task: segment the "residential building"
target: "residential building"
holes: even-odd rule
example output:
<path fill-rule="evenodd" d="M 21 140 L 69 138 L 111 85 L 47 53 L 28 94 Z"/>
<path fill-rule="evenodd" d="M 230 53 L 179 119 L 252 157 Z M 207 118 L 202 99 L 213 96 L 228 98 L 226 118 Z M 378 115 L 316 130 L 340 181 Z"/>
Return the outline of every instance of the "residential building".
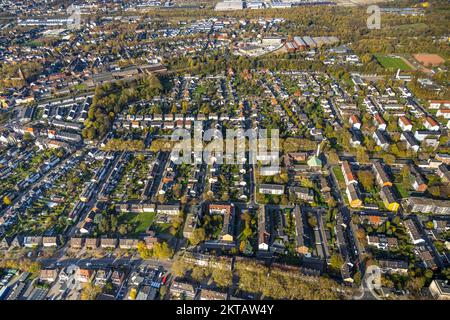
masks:
<path fill-rule="evenodd" d="M 437 200 L 428 198 L 420 197 L 410 197 L 405 200 L 404 207 L 407 212 L 414 213 L 418 212 L 425 213 L 429 213 L 441 215 L 445 215 L 450 214 L 450 205 L 449 201 L 441 200 Z"/>
<path fill-rule="evenodd" d="M 391 182 L 387 173 L 386 172 L 382 163 L 378 161 L 376 161 L 373 166 L 375 173 L 376 180 L 379 186 L 382 187 L 388 186 L 390 187 L 392 186 L 392 182 Z"/>
<path fill-rule="evenodd" d="M 58 243 L 57 242 L 57 237 L 43 237 L 42 240 L 43 246 L 46 247 L 57 247 Z"/>
<path fill-rule="evenodd" d="M 103 249 L 115 249 L 117 245 L 117 239 L 113 238 L 101 238 L 100 241 L 100 247 Z"/>
<path fill-rule="evenodd" d="M 258 250 L 264 251 L 268 251 L 269 250 L 271 234 L 270 231 L 271 227 L 270 222 L 270 218 L 268 214 L 266 213 L 264 205 L 261 205 L 258 210 Z"/>
<path fill-rule="evenodd" d="M 361 128 L 361 124 L 362 126 L 361 120 L 356 115 L 352 115 L 349 120 L 350 125 L 355 129 L 360 130 Z"/>
<path fill-rule="evenodd" d="M 408 149 L 411 150 L 415 151 L 413 152 L 418 152 L 420 148 L 420 146 L 414 135 L 409 131 L 405 131 L 401 134 L 400 139 L 400 140 L 405 141 Z"/>
<path fill-rule="evenodd" d="M 73 249 L 77 249 L 77 250 L 81 249 L 84 245 L 84 238 L 80 238 L 72 237 L 70 240 L 70 247 Z"/>
<path fill-rule="evenodd" d="M 276 195 L 280 195 L 284 194 L 284 187 L 283 185 L 265 184 L 260 184 L 259 187 L 259 193 L 266 194 Z"/>
<path fill-rule="evenodd" d="M 378 261 L 379 267 L 381 268 L 382 272 L 392 274 L 390 273 L 406 274 L 408 271 L 408 267 L 409 267 L 407 262 L 400 260 L 394 260 L 382 259 Z"/>
<path fill-rule="evenodd" d="M 356 184 L 348 184 L 347 187 L 346 192 L 350 206 L 353 208 L 358 208 L 362 206 L 363 205 L 362 201 L 360 197 L 358 188 Z"/>
<path fill-rule="evenodd" d="M 418 167 L 414 165 L 411 165 L 410 168 L 411 176 L 410 176 L 414 190 L 420 192 L 424 192 L 427 190 L 428 186 L 425 179 L 424 178 L 420 172 Z"/>
<path fill-rule="evenodd" d="M 33 248 L 38 247 L 42 245 L 42 240 L 43 238 L 39 236 L 27 236 L 23 238 L 23 246 L 27 248 Z"/>
<path fill-rule="evenodd" d="M 450 173 L 446 165 L 444 164 L 442 164 L 438 166 L 437 171 L 438 176 L 441 178 L 442 182 L 447 183 L 449 183 L 450 181 Z"/>
<path fill-rule="evenodd" d="M 182 299 L 182 298 L 190 300 L 193 300 L 196 294 L 196 290 L 192 284 L 181 281 L 177 279 L 175 279 L 172 283 L 169 291 L 171 296 L 177 299 Z"/>
<path fill-rule="evenodd" d="M 291 187 L 290 190 L 291 194 L 294 194 L 296 198 L 307 202 L 313 202 L 314 200 L 314 195 L 312 190 L 308 188 L 302 187 Z"/>
<path fill-rule="evenodd" d="M 399 209 L 400 205 L 397 201 L 395 196 L 391 187 L 384 186 L 383 188 L 382 186 L 380 193 L 380 197 L 383 202 L 383 203 L 388 210 L 391 211 L 395 212 Z"/>
<path fill-rule="evenodd" d="M 86 250 L 87 249 L 97 249 L 99 245 L 99 239 L 95 238 L 86 238 L 85 243 Z"/>
<path fill-rule="evenodd" d="M 183 237 L 187 239 L 191 238 L 193 232 L 195 228 L 196 222 L 195 223 L 195 218 L 193 213 L 189 213 L 188 215 L 187 213 L 186 219 L 183 230 Z"/>
<path fill-rule="evenodd" d="M 437 300 L 450 300 L 450 285 L 448 281 L 449 280 L 441 280 L 435 279 L 434 281 L 433 279 L 429 287 L 429 290 L 432 297 Z"/>
<path fill-rule="evenodd" d="M 159 214 L 172 215 L 178 215 L 180 212 L 180 205 L 178 204 L 165 204 L 167 205 L 162 204 L 158 204 L 157 209 L 157 213 Z"/>
<path fill-rule="evenodd" d="M 201 289 L 200 296 L 200 300 L 226 300 L 227 296 L 227 294 L 213 290 L 203 289 Z"/>
<path fill-rule="evenodd" d="M 404 131 L 412 131 L 412 125 L 411 121 L 407 118 L 403 116 L 400 116 L 398 122 L 399 125 L 403 132 Z"/>
<path fill-rule="evenodd" d="M 220 237 L 222 241 L 230 242 L 234 241 L 234 205 L 224 204 L 209 204 L 209 214 L 219 214 L 223 216 L 222 229 Z"/>
<path fill-rule="evenodd" d="M 344 177 L 346 185 L 355 184 L 359 183 L 358 182 L 356 176 L 353 172 L 351 167 L 348 161 L 347 160 L 343 160 L 342 163 L 341 167 Z"/>
<path fill-rule="evenodd" d="M 422 237 L 422 236 L 413 220 L 409 219 L 408 219 L 404 221 L 404 225 L 413 244 L 418 245 L 416 244 L 424 243 L 425 241 Z"/>
<path fill-rule="evenodd" d="M 374 133 L 373 136 L 373 138 L 378 146 L 379 146 L 384 150 L 386 150 L 389 146 L 390 145 L 388 139 L 386 135 L 383 131 L 377 129 Z"/>
<path fill-rule="evenodd" d="M 56 280 L 58 276 L 58 271 L 55 269 L 42 269 L 40 272 L 39 279 L 40 281 L 52 283 L 52 282 L 56 281 Z"/>
<path fill-rule="evenodd" d="M 124 250 L 137 249 L 139 241 L 138 239 L 119 239 L 119 248 Z"/>
<path fill-rule="evenodd" d="M 424 127 L 427 129 L 431 131 L 438 131 L 440 129 L 439 125 L 436 120 L 429 116 L 427 116 L 424 121 Z"/>
<path fill-rule="evenodd" d="M 78 281 L 84 283 L 91 282 L 93 279 L 94 275 L 94 271 L 89 269 L 79 269 L 75 274 L 77 282 Z"/>

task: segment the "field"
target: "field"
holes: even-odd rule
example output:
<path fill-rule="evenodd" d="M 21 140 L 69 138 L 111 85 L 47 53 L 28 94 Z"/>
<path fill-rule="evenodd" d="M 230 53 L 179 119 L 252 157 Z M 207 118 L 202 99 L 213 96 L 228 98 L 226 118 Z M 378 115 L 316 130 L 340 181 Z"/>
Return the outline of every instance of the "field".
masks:
<path fill-rule="evenodd" d="M 402 71 L 410 71 L 414 69 L 408 65 L 402 58 L 393 56 L 377 55 L 375 55 L 375 56 L 377 60 L 383 67 L 387 69 L 391 69 L 395 71 L 399 69 Z"/>
<path fill-rule="evenodd" d="M 145 213 L 129 213 L 123 214 L 119 217 L 119 221 L 122 223 L 129 223 L 135 226 L 133 234 L 138 235 L 144 233 L 152 224 L 155 218 L 156 213 L 149 213 L 143 212 Z"/>
<path fill-rule="evenodd" d="M 343 173 L 340 167 L 333 167 L 333 172 L 336 177 L 336 178 L 338 181 L 340 188 L 345 188 L 345 181 Z"/>
<path fill-rule="evenodd" d="M 414 57 L 416 60 L 424 66 L 437 66 L 445 62 L 445 60 L 441 57 L 439 55 L 433 54 L 415 54 Z"/>

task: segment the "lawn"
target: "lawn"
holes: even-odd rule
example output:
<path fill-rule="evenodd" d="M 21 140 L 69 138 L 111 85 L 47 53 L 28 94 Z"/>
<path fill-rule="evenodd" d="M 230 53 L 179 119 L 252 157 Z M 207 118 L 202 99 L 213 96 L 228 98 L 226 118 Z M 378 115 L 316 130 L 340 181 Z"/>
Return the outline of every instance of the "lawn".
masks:
<path fill-rule="evenodd" d="M 145 232 L 152 224 L 155 218 L 156 214 L 157 213 L 151 212 L 145 212 L 141 213 L 125 213 L 120 215 L 119 219 L 119 223 L 129 223 L 133 225 L 135 225 L 134 234 L 140 234 Z"/>
<path fill-rule="evenodd" d="M 407 191 L 401 183 L 396 183 L 395 186 L 399 194 L 402 198 L 406 198 L 409 197 L 410 193 L 411 192 Z"/>
<path fill-rule="evenodd" d="M 343 173 L 340 167 L 333 167 L 333 169 L 332 169 L 335 176 L 339 183 L 341 189 L 345 187 L 345 181 Z"/>
<path fill-rule="evenodd" d="M 389 69 L 395 70 L 399 69 L 402 71 L 409 71 L 413 70 L 404 60 L 398 57 L 389 56 L 381 55 L 375 55 L 375 56 L 377 60 L 384 68 Z"/>

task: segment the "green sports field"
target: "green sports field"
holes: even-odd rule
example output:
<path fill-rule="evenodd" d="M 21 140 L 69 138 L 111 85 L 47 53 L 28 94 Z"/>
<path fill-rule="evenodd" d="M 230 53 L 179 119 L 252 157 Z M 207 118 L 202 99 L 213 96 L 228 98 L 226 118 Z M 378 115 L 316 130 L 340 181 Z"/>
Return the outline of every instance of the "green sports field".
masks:
<path fill-rule="evenodd" d="M 402 71 L 409 71 L 413 69 L 404 61 L 400 58 L 383 55 L 374 55 L 377 60 L 384 68 L 389 69 L 395 70 L 399 69 Z"/>

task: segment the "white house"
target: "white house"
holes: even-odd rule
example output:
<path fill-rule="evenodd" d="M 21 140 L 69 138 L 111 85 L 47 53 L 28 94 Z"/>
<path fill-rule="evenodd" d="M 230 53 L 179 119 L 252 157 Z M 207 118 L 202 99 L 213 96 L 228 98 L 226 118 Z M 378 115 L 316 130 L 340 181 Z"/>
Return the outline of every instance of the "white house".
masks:
<path fill-rule="evenodd" d="M 412 125 L 411 121 L 407 118 L 403 116 L 401 116 L 398 121 L 399 125 L 403 132 L 404 131 L 411 131 L 412 129 Z"/>

